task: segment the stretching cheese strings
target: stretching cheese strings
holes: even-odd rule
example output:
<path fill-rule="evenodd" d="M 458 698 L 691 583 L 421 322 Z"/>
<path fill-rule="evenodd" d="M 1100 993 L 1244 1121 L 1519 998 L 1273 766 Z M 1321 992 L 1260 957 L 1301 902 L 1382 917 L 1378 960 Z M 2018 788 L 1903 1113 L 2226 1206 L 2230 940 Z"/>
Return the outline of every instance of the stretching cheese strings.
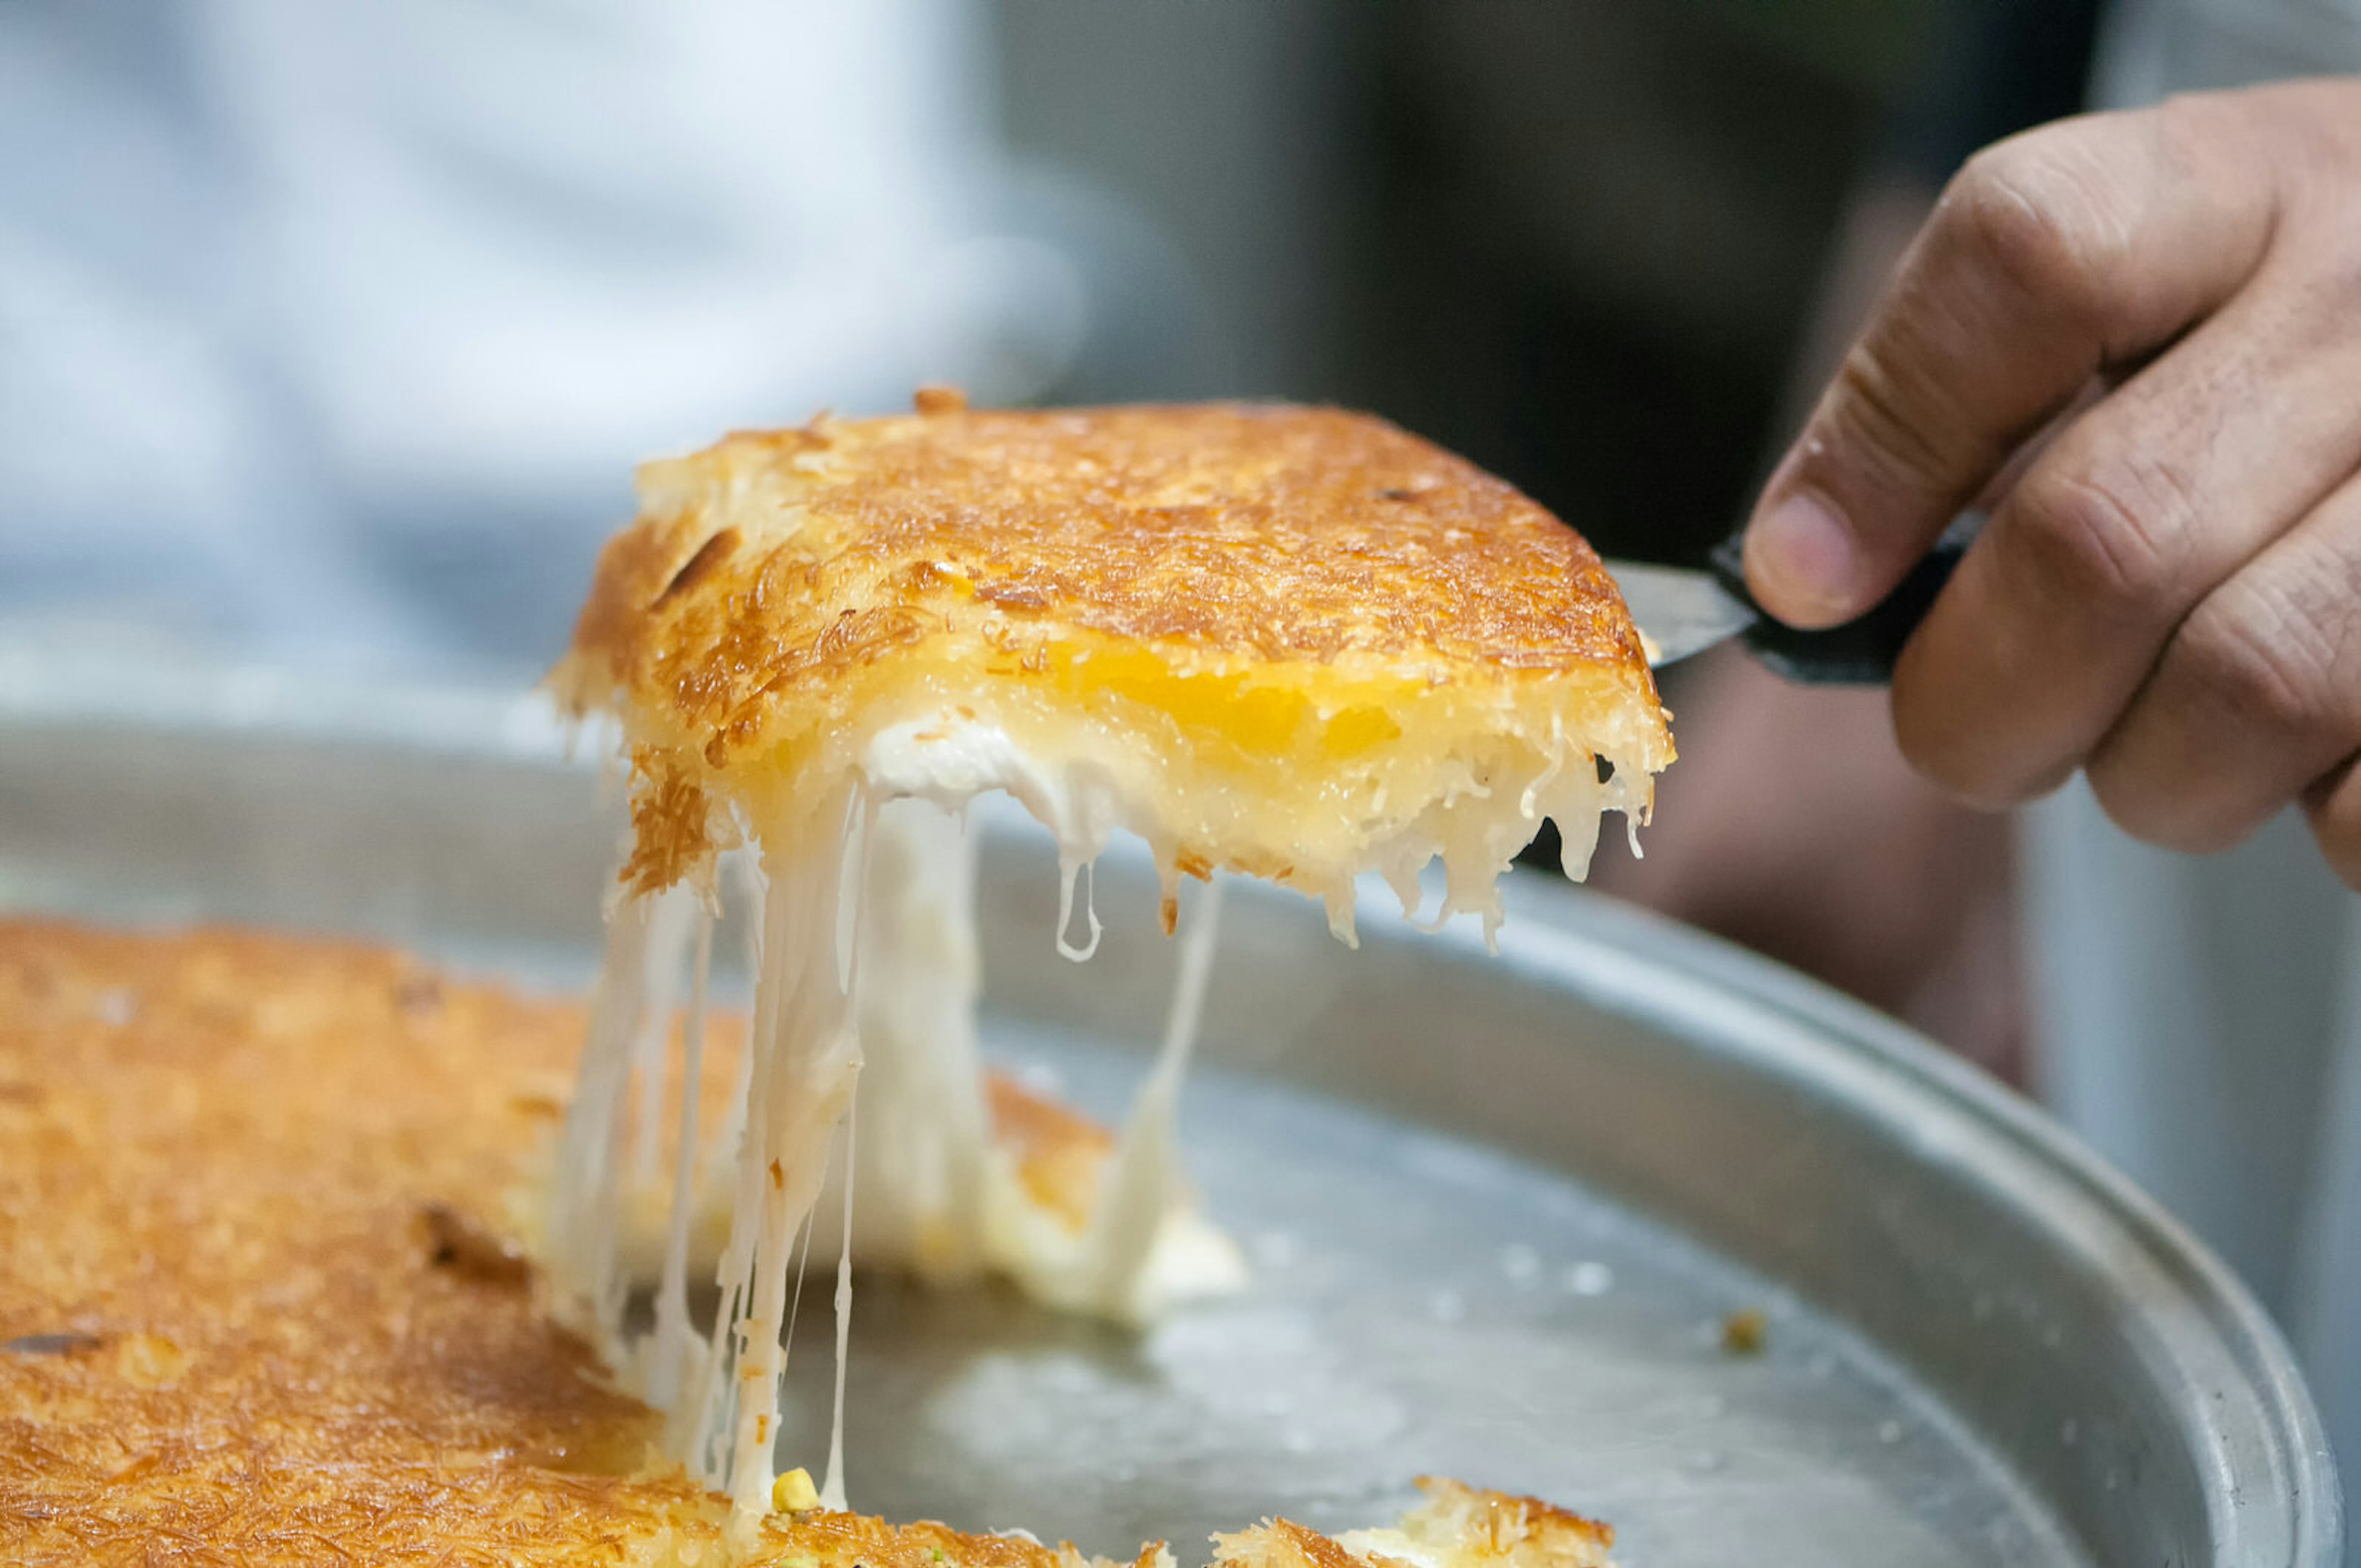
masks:
<path fill-rule="evenodd" d="M 664 1414 L 664 1450 L 702 1481 L 727 1490 L 742 1522 L 768 1510 L 801 1261 L 816 1243 L 836 1245 L 836 1359 L 823 1502 L 845 1504 L 844 1406 L 856 1257 L 948 1279 L 994 1267 L 1044 1300 L 1125 1321 L 1145 1321 L 1179 1296 L 1235 1286 L 1244 1276 L 1227 1242 L 1188 1211 L 1172 1132 L 1177 1099 L 1196 1037 L 1216 938 L 1220 892 L 1211 884 L 1190 906 L 1161 1050 L 1101 1177 L 1089 1223 L 1076 1233 L 1039 1209 L 1017 1169 L 994 1146 L 974 1027 L 973 841 L 961 818 L 930 799 L 873 802 L 864 787 L 849 784 L 815 806 L 758 825 L 760 886 L 753 1015 L 714 1146 L 726 1176 L 727 1237 L 714 1272 L 719 1294 L 708 1333 L 689 1323 L 686 1277 L 704 1191 L 698 1159 L 714 922 L 712 906 L 686 887 L 619 902 L 559 1165 L 550 1266 L 558 1300 L 628 1385 Z M 618 1236 L 646 1148 L 647 1104 L 664 1096 L 666 1077 L 645 1042 L 675 1038 L 670 1014 L 683 968 L 689 973 L 653 1328 L 634 1339 L 622 1321 L 630 1281 Z M 1065 913 L 1075 883 L 1104 840 L 1096 833 L 1060 845 Z M 832 1164 L 844 1184 L 835 1213 L 818 1203 Z M 856 1081 L 865 1084 L 862 1135 L 850 1119 Z M 626 1091 L 637 1083 L 639 1116 L 626 1115 Z"/>

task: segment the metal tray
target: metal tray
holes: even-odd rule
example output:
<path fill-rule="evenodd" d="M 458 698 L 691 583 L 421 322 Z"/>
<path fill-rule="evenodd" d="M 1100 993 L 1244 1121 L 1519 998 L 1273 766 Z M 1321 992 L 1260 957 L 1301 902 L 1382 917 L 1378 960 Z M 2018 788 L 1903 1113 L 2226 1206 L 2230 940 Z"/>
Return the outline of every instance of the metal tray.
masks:
<path fill-rule="evenodd" d="M 1372 899 L 1357 953 L 1331 942 L 1312 905 L 1257 885 L 1234 890 L 1183 1137 L 1209 1207 L 1255 1258 L 1253 1288 L 1137 1337 L 1039 1311 L 996 1288 L 939 1296 L 873 1282 L 855 1313 L 851 1475 L 858 1506 L 980 1528 L 1024 1525 L 1110 1552 L 1169 1536 L 1188 1562 L 1204 1533 L 1275 1512 L 1336 1528 L 1385 1515 L 1421 1472 L 1540 1494 L 1613 1520 L 1625 1563 L 2225 1563 L 2327 1568 L 2339 1559 L 2341 1502 L 2318 1423 L 2281 1342 L 2250 1299 L 2189 1235 L 2036 1113 L 1885 1019 L 1765 962 L 1606 899 L 1519 877 L 1497 959 L 1470 933 L 1417 936 Z M 226 918 L 381 936 L 536 985 L 580 983 L 619 817 L 533 699 L 300 683 L 261 673 L 117 670 L 0 656 L 0 905 L 144 922 Z M 991 1047 L 1109 1113 L 1136 1080 L 1171 975 L 1144 860 L 1116 852 L 1097 879 L 1105 944 L 1080 969 L 1053 956 L 1054 874 L 1038 834 L 995 818 L 982 875 Z M 823 1315 L 796 1362 L 808 1411 L 828 1372 Z M 1725 1349 L 1724 1318 L 1752 1308 L 1766 1314 L 1760 1354 Z"/>

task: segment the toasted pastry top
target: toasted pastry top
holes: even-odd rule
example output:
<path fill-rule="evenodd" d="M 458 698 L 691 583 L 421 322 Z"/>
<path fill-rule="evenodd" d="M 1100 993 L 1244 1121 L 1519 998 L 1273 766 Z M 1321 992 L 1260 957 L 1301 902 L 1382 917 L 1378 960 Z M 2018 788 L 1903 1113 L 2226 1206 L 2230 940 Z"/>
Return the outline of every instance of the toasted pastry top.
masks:
<path fill-rule="evenodd" d="M 1599 558 L 1577 534 L 1506 483 L 1378 418 L 1331 409 L 1245 403 L 1025 412 L 953 411 L 737 434 L 694 456 L 647 466 L 641 521 L 608 545 L 576 635 L 577 680 L 667 711 L 682 731 L 736 746 L 761 733 L 770 712 L 837 671 L 928 636 L 965 631 L 1018 649 L 1044 633 L 1083 632 L 1184 650 L 1199 666 L 1374 658 L 1396 672 L 1447 679 L 1477 670 L 1610 669 L 1653 705 L 1641 641 Z"/>
<path fill-rule="evenodd" d="M 1406 886 L 1430 854 L 1451 864 L 1451 907 L 1498 915 L 1489 883 L 1545 815 L 1558 817 L 1579 870 L 1602 807 L 1643 817 L 1673 747 L 1639 636 L 1609 576 L 1582 538 L 1507 484 L 1379 419 L 1332 409 L 1233 403 L 1011 413 L 921 399 L 935 412 L 732 435 L 702 453 L 642 469 L 642 514 L 607 546 L 555 688 L 576 712 L 619 712 L 632 761 L 640 851 L 626 880 L 649 892 L 704 862 L 718 841 L 717 800 L 759 823 L 849 775 L 883 793 L 972 794 L 972 780 L 1027 795 L 1022 757 L 1044 777 L 1100 781 L 1112 820 L 1148 838 L 1170 875 L 1226 866 L 1323 897 L 1346 932 L 1351 877 L 1375 866 Z"/>

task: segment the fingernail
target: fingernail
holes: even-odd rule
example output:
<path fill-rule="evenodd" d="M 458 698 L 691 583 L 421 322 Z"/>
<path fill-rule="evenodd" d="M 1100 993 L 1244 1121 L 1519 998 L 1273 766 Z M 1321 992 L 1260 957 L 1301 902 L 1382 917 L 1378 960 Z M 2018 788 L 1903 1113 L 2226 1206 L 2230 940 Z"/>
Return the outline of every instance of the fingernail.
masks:
<path fill-rule="evenodd" d="M 1753 521 L 1745 539 L 1744 556 L 1750 585 L 1765 608 L 1783 620 L 1811 625 L 1828 625 L 1850 618 L 1858 564 L 1851 536 L 1836 513 L 1810 491 L 1797 490 L 1781 499 Z"/>

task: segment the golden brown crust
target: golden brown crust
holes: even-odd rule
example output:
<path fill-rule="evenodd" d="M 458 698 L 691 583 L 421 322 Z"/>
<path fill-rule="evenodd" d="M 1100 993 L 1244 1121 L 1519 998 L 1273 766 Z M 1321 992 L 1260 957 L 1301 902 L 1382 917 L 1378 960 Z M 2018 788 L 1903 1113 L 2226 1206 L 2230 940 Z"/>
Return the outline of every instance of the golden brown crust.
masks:
<path fill-rule="evenodd" d="M 1419 1476 L 1415 1484 L 1430 1499 L 1423 1511 L 1438 1518 L 1450 1517 L 1458 1539 L 1498 1553 L 1529 1540 L 1547 1549 L 1566 1539 L 1604 1550 L 1611 1547 L 1616 1537 L 1612 1526 L 1536 1497 L 1475 1487 L 1449 1477 Z"/>
<path fill-rule="evenodd" d="M 1656 700 L 1640 640 L 1599 558 L 1578 535 L 1510 486 L 1377 418 L 1330 409 L 1240 403 L 1033 412 L 970 411 L 939 399 L 936 413 L 733 435 L 703 454 L 643 472 L 644 513 L 605 549 L 561 684 L 584 707 L 618 699 L 664 716 L 680 741 L 703 745 L 716 766 L 793 693 L 930 636 L 968 634 L 1017 651 L 1048 630 L 1184 650 L 1206 663 L 1326 663 L 1349 654 L 1378 657 L 1439 680 L 1471 672 L 1611 672 L 1650 712 Z"/>
<path fill-rule="evenodd" d="M 504 1205 L 556 1109 L 580 1036 L 580 1012 L 436 980 L 401 957 L 368 948 L 214 931 L 162 939 L 0 921 L 0 1557 L 11 1563 L 212 1562 L 584 1562 L 588 1546 L 668 1525 L 701 1530 L 718 1518 L 709 1498 L 679 1479 L 634 1479 L 653 1419 L 641 1405 L 601 1388 L 586 1348 L 546 1324 L 507 1247 Z"/>
<path fill-rule="evenodd" d="M 671 886 L 696 869 L 710 861 L 717 816 L 699 781 L 681 771 L 667 753 L 651 746 L 633 748 L 630 810 L 632 825 L 631 850 L 618 879 L 637 893 L 651 894 Z"/>
<path fill-rule="evenodd" d="M 1285 1553 L 1304 1568 L 1364 1568 L 1362 1561 L 1347 1552 L 1334 1540 L 1319 1532 L 1312 1530 L 1282 1517 L 1274 1519 L 1267 1528 L 1278 1542 L 1283 1543 Z"/>

